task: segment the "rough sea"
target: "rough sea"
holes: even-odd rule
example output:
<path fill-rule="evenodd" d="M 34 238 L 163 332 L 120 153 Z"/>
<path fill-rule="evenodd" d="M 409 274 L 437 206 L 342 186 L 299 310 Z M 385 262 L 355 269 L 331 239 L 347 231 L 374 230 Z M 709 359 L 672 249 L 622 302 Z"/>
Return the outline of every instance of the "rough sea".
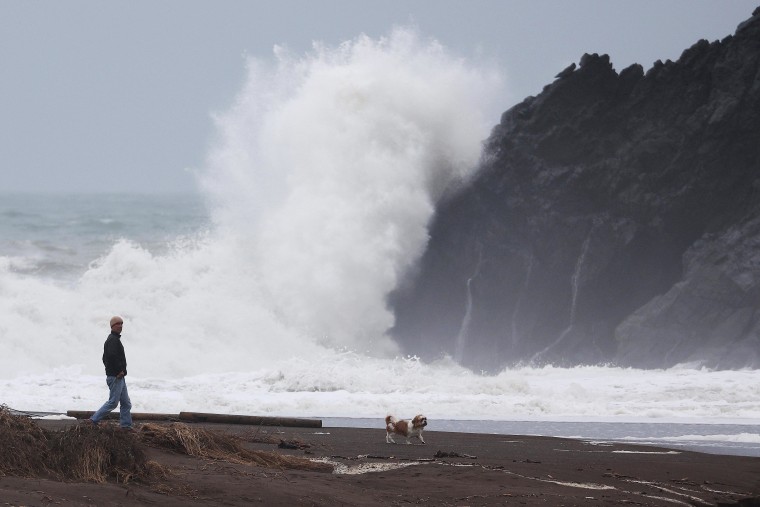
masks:
<path fill-rule="evenodd" d="M 323 418 L 325 426 L 377 427 L 380 434 L 385 413 L 411 416 L 421 411 L 431 419 L 429 430 L 566 436 L 598 441 L 618 440 L 700 451 L 760 456 L 760 371 L 712 371 L 689 364 L 667 370 L 640 370 L 601 366 L 508 369 L 494 376 L 462 369 L 448 356 L 428 365 L 410 357 L 377 354 L 320 344 L 319 338 L 301 334 L 290 344 L 279 342 L 256 323 L 258 309 L 246 310 L 244 290 L 224 278 L 204 281 L 216 260 L 214 254 L 200 254 L 215 227 L 200 195 L 5 195 L 0 196 L 0 341 L 2 345 L 0 402 L 19 410 L 64 413 L 68 410 L 95 410 L 103 401 L 106 392 L 100 357 L 111 313 L 125 316 L 124 342 L 129 362 L 128 381 L 135 411 L 168 413 L 188 411 Z"/>
<path fill-rule="evenodd" d="M 151 194 L 13 194 L 0 190 L 0 403 L 21 411 L 61 413 L 99 408 L 107 393 L 101 357 L 111 315 L 124 317 L 123 341 L 128 359 L 128 383 L 134 411 L 172 413 L 184 411 L 323 418 L 325 425 L 377 427 L 382 439 L 383 417 L 389 413 L 405 418 L 424 412 L 432 430 L 569 436 L 597 441 L 618 440 L 713 452 L 760 456 L 760 370 L 714 371 L 689 363 L 666 370 L 638 370 L 608 366 L 513 368 L 492 375 L 466 369 L 446 355 L 429 364 L 408 356 L 386 333 L 394 321 L 385 298 L 406 276 L 427 245 L 427 226 L 443 193 L 471 175 L 491 126 L 498 80 L 490 69 L 469 65 L 435 44 L 402 30 L 379 42 L 363 37 L 334 49 L 316 47 L 312 54 L 297 57 L 279 49 L 276 63 L 248 61 L 249 75 L 231 110 L 215 116 L 218 133 L 204 167 L 194 172 L 199 192 L 191 195 Z"/>

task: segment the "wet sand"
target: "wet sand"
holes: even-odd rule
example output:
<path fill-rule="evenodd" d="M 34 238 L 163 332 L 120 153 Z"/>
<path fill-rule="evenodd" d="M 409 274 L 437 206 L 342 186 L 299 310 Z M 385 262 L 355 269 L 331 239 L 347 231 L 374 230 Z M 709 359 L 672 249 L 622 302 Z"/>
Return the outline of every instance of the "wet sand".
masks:
<path fill-rule="evenodd" d="M 204 428 L 236 434 L 249 441 L 247 447 L 332 463 L 334 472 L 269 469 L 191 457 L 148 447 L 148 457 L 173 471 L 160 483 L 99 484 L 65 483 L 40 479 L 0 477 L 0 499 L 3 505 L 161 505 L 177 506 L 248 505 L 389 506 L 413 505 L 450 506 L 533 505 L 760 505 L 760 458 L 716 455 L 623 444 L 607 444 L 568 439 L 512 435 L 495 435 L 428 431 L 424 435 L 426 446 L 413 439 L 414 444 L 386 444 L 381 420 L 378 429 L 253 427 L 242 425 L 202 424 Z M 64 428 L 70 421 L 40 421 L 45 429 Z M 279 441 L 298 445 L 291 449 L 278 447 Z"/>

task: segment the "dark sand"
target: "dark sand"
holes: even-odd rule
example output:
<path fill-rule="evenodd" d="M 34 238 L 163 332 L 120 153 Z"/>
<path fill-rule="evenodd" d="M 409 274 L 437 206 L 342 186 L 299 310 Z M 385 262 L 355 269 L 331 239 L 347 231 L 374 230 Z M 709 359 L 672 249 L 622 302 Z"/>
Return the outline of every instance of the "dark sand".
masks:
<path fill-rule="evenodd" d="M 298 442 L 309 445 L 300 449 L 280 449 L 276 443 L 248 443 L 249 448 L 327 460 L 336 466 L 336 473 L 269 469 L 192 457 L 149 448 L 148 457 L 174 470 L 162 483 L 92 484 L 6 477 L 0 478 L 0 505 L 30 506 L 71 505 L 241 506 L 246 505 L 394 506 L 409 505 L 456 506 L 527 505 L 571 506 L 604 505 L 760 505 L 760 458 L 716 455 L 621 444 L 595 444 L 579 440 L 538 437 L 438 432 L 425 432 L 426 445 L 386 444 L 381 420 L 377 429 L 256 427 L 204 424 L 204 428 L 234 433 L 256 441 L 272 435 L 275 441 Z M 49 429 L 64 428 L 71 421 L 41 421 L 40 426 Z"/>

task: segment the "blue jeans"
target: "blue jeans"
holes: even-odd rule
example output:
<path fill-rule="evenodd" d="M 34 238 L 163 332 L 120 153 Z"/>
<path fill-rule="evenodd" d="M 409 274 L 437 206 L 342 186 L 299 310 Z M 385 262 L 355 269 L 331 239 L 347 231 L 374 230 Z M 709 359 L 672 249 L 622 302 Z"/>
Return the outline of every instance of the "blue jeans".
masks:
<path fill-rule="evenodd" d="M 123 428 L 132 428 L 131 404 L 124 376 L 121 379 L 114 376 L 107 376 L 106 381 L 109 388 L 109 398 L 98 411 L 91 416 L 91 421 L 96 424 L 107 414 L 114 410 L 119 405 L 120 407 L 120 426 Z"/>

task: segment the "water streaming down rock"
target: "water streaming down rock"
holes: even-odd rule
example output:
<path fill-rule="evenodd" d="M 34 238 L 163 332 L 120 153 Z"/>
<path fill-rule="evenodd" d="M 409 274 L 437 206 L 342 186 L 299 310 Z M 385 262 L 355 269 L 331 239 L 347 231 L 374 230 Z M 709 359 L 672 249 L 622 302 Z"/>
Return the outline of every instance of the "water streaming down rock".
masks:
<path fill-rule="evenodd" d="M 462 363 L 478 370 L 492 370 L 540 356 L 541 361 L 562 365 L 613 363 L 643 367 L 666 367 L 687 361 L 719 368 L 760 367 L 760 264 L 757 253 L 760 231 L 760 8 L 731 35 L 715 43 L 702 40 L 683 52 L 678 61 L 656 62 L 647 72 L 637 63 L 617 73 L 606 55 L 585 54 L 577 68 L 564 72 L 541 92 L 506 111 L 487 141 L 481 167 L 470 186 L 441 204 L 431 228 L 429 247 L 421 261 L 415 284 L 400 289 L 394 296 L 396 322 L 393 333 L 406 351 L 426 357 L 443 356 L 456 334 L 465 307 L 461 284 L 475 260 L 473 244 L 482 245 L 483 259 L 479 282 Z M 578 253 L 591 236 L 580 279 L 568 284 L 578 271 Z M 520 340 L 514 340 L 515 320 L 520 322 Z M 527 276 L 526 251 L 534 261 Z"/>
<path fill-rule="evenodd" d="M 530 283 L 534 260 L 532 256 L 528 256 L 526 261 L 527 265 L 525 272 L 525 278 L 519 290 L 512 313 L 511 324 L 511 334 L 512 346 L 515 347 L 520 340 L 519 323 L 521 304 L 526 289 Z"/>
<path fill-rule="evenodd" d="M 577 259 L 573 273 L 570 280 L 571 290 L 571 301 L 569 319 L 568 325 L 554 342 L 532 356 L 529 361 L 532 364 L 540 362 L 541 358 L 551 350 L 561 344 L 568 334 L 572 331 L 576 318 L 577 304 L 582 274 L 591 239 L 591 232 L 582 243 L 580 254 Z"/>
<path fill-rule="evenodd" d="M 467 342 L 467 336 L 469 329 L 469 325 L 472 317 L 473 305 L 472 286 L 473 282 L 478 276 L 480 272 L 480 268 L 482 261 L 482 257 L 478 257 L 478 262 L 475 268 L 475 272 L 466 280 L 466 304 L 465 313 L 458 333 L 456 338 L 456 342 L 454 358 L 457 362 L 461 362 Z"/>

